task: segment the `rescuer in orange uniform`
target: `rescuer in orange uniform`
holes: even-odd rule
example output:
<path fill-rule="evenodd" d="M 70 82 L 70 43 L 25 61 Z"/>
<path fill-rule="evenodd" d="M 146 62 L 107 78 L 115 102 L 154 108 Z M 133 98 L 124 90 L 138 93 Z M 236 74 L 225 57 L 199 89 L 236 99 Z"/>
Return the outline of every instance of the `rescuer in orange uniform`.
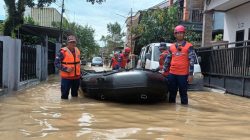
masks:
<path fill-rule="evenodd" d="M 181 25 L 179 25 L 175 27 L 174 31 L 174 35 L 177 41 L 177 42 L 171 45 L 169 49 L 168 48 L 169 53 L 166 58 L 164 65 L 164 72 L 169 71 L 169 74 L 167 78 L 168 80 L 168 88 L 170 93 L 169 100 L 170 103 L 175 103 L 176 101 L 176 95 L 179 88 L 179 92 L 181 100 L 181 104 L 187 105 L 188 103 L 188 96 L 187 94 L 188 82 L 191 82 L 193 78 L 194 63 L 195 57 L 195 53 L 192 44 L 184 40 L 185 31 L 185 27 Z"/>
<path fill-rule="evenodd" d="M 77 97 L 78 95 L 78 91 L 80 83 L 80 52 L 78 48 L 76 46 L 76 37 L 72 35 L 69 35 L 67 39 L 67 46 L 60 49 L 61 50 L 57 53 L 55 61 L 55 66 L 60 70 L 61 82 L 61 99 L 68 99 L 69 92 L 71 89 L 71 96 L 73 97 Z"/>
<path fill-rule="evenodd" d="M 119 55 L 118 61 L 119 67 L 120 68 L 125 69 L 125 68 L 128 62 L 129 63 L 130 62 L 129 55 L 131 51 L 132 50 L 128 47 L 126 47 L 123 53 Z"/>
<path fill-rule="evenodd" d="M 158 72 L 156 71 L 161 71 L 164 77 L 168 77 L 167 76 L 169 72 L 170 71 L 163 71 L 163 68 L 166 57 L 168 53 L 167 47 L 166 44 L 167 43 L 161 42 L 159 48 L 159 49 L 161 53 L 159 57 L 159 67 L 156 69 L 152 71 Z"/>
<path fill-rule="evenodd" d="M 118 58 L 118 53 L 116 53 L 118 52 L 114 53 L 114 55 L 111 60 L 110 67 L 112 67 L 112 70 L 116 70 L 119 69 Z"/>

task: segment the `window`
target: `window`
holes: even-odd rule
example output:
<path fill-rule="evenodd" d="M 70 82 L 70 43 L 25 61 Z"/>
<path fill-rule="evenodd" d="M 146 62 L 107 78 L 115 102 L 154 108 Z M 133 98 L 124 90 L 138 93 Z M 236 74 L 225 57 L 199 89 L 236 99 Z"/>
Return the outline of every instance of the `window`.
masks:
<path fill-rule="evenodd" d="M 248 36 L 248 41 L 250 41 L 250 29 L 249 27 Z M 248 42 L 247 45 L 250 46 L 250 42 Z"/>
<path fill-rule="evenodd" d="M 243 48 L 237 48 L 239 49 L 234 49 L 234 65 L 235 67 L 239 67 L 242 66 L 243 58 Z M 236 31 L 236 42 L 243 41 L 244 41 L 244 30 L 239 30 L 241 31 Z M 244 43 L 236 43 L 236 47 L 243 47 Z"/>
<path fill-rule="evenodd" d="M 239 30 L 241 31 L 236 31 L 236 42 L 243 41 L 244 41 L 244 30 Z M 243 45 L 243 43 L 236 43 L 236 47 L 242 47 Z"/>
<path fill-rule="evenodd" d="M 153 56 L 154 61 L 159 61 L 159 58 L 161 53 L 159 49 L 160 46 L 155 46 L 154 49 L 154 58 Z"/>
<path fill-rule="evenodd" d="M 152 47 L 149 47 L 148 52 L 146 53 L 150 54 L 149 60 L 151 60 L 152 52 Z"/>

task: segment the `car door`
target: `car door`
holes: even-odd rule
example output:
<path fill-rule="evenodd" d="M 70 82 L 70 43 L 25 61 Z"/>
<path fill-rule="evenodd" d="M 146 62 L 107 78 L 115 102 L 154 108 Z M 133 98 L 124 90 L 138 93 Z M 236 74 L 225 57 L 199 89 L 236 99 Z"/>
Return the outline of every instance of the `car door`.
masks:
<path fill-rule="evenodd" d="M 137 68 L 143 68 L 143 61 L 145 54 L 145 49 L 147 48 L 143 47 L 141 50 L 137 64 Z"/>
<path fill-rule="evenodd" d="M 148 46 L 148 48 L 145 55 L 146 62 L 145 63 L 145 69 L 150 69 L 151 65 L 152 55 L 153 51 L 152 53 L 152 46 Z M 147 53 L 149 57 L 147 59 L 146 57 Z"/>

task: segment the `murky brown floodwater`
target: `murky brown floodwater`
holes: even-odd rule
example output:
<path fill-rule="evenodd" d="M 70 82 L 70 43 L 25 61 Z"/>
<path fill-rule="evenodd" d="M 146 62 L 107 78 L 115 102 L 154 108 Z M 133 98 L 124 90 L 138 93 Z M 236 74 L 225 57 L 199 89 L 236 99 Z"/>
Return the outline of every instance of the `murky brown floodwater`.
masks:
<path fill-rule="evenodd" d="M 25 140 L 29 139 L 36 140 L 42 139 L 51 140 L 72 140 L 76 139 L 83 140 L 116 140 L 120 139 L 133 140 L 250 140 L 250 99 L 224 94 L 201 92 L 191 92 L 189 95 L 190 105 L 186 106 L 180 105 L 179 100 L 177 104 L 160 103 L 156 104 L 146 105 L 124 104 L 98 101 L 81 97 L 64 101 L 60 99 L 59 78 L 56 75 L 47 82 L 23 91 L 0 97 L 0 140 Z"/>

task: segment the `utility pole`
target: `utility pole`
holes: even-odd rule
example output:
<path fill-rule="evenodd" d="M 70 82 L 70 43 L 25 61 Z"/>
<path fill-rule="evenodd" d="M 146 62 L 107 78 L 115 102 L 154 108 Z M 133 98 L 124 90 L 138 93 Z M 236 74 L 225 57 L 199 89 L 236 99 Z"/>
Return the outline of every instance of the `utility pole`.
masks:
<path fill-rule="evenodd" d="M 132 7 L 131 10 L 131 14 L 130 27 L 130 31 L 131 43 L 131 49 L 133 52 L 132 43 Z"/>
<path fill-rule="evenodd" d="M 64 6 L 64 0 L 62 2 L 61 18 L 60 25 L 60 42 L 62 46 L 63 41 L 63 37 L 62 24 L 63 20 Z"/>
<path fill-rule="evenodd" d="M 130 25 L 131 23 L 130 27 L 130 31 L 131 43 L 131 54 L 135 53 L 134 52 L 134 47 L 132 46 L 133 44 L 132 31 L 132 24 L 133 24 L 132 20 L 133 12 L 131 7 L 131 16 Z M 135 67 L 134 66 L 135 61 L 132 57 L 131 61 L 132 59 L 131 64 L 131 68 Z"/>

